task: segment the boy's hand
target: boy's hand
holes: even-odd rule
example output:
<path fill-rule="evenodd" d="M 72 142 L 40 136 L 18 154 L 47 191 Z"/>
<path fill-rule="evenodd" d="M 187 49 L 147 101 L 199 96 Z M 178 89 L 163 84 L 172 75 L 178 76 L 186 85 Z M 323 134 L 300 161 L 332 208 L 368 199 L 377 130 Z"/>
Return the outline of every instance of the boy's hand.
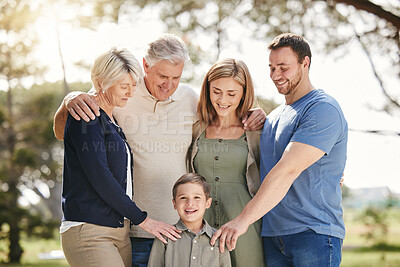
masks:
<path fill-rule="evenodd" d="M 138 225 L 140 228 L 152 234 L 161 241 L 166 244 L 168 242 L 163 238 L 162 234 L 163 235 L 172 240 L 176 242 L 177 238 L 181 238 L 182 237 L 178 234 L 182 232 L 175 227 L 166 223 L 159 221 L 154 220 L 148 217 L 142 222 L 142 223 Z"/>
<path fill-rule="evenodd" d="M 266 113 L 260 108 L 256 108 L 254 109 L 250 109 L 248 114 L 243 118 L 242 122 L 244 126 L 244 130 L 252 130 L 250 131 L 258 130 L 262 129 L 266 118 Z"/>
<path fill-rule="evenodd" d="M 73 92 L 68 94 L 64 100 L 65 106 L 68 111 L 78 122 L 81 118 L 87 122 L 94 119 L 100 115 L 99 108 L 95 100 L 94 96 L 86 93 L 78 92 Z"/>

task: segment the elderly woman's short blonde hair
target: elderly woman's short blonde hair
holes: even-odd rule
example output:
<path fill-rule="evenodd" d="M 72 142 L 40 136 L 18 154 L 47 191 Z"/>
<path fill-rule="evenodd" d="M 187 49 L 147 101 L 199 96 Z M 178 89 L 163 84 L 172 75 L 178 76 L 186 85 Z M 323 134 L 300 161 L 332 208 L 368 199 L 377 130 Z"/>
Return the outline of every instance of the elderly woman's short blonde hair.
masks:
<path fill-rule="evenodd" d="M 216 62 L 209 70 L 205 77 L 201 88 L 200 97 L 197 110 L 200 122 L 207 124 L 209 124 L 217 118 L 217 114 L 210 100 L 210 83 L 221 78 L 232 78 L 243 87 L 243 95 L 239 105 L 236 110 L 237 117 L 241 120 L 253 106 L 255 101 L 254 92 L 254 88 L 251 76 L 247 66 L 242 60 L 228 58 Z"/>
<path fill-rule="evenodd" d="M 101 90 L 104 92 L 109 88 L 116 82 L 124 78 L 129 73 L 138 83 L 141 78 L 143 74 L 141 67 L 136 57 L 131 54 L 128 50 L 124 49 L 119 49 L 113 48 L 97 57 L 91 69 L 91 79 L 96 92 L 98 92 Z"/>

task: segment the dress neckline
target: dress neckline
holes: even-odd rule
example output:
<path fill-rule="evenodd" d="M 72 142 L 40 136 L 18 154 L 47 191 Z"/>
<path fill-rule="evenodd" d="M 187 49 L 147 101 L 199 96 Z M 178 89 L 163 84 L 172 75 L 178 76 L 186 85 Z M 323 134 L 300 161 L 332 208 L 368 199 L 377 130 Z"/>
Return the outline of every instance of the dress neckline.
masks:
<path fill-rule="evenodd" d="M 217 138 L 207 138 L 206 135 L 206 130 L 204 130 L 202 134 L 201 133 L 200 138 L 202 138 L 208 140 L 212 140 L 219 141 L 217 140 L 232 141 L 239 140 L 246 136 L 246 132 L 243 133 L 240 137 L 231 139 Z"/>

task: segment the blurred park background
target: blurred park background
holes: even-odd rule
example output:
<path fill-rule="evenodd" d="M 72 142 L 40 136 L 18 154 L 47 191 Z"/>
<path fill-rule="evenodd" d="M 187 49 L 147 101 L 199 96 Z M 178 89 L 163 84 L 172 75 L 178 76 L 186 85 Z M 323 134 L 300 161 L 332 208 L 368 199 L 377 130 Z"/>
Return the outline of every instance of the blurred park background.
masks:
<path fill-rule="evenodd" d="M 55 139 L 52 130 L 52 118 L 64 95 L 73 90 L 87 91 L 90 87 L 90 66 L 97 55 L 114 46 L 127 48 L 141 61 L 147 44 L 165 32 L 176 33 L 188 44 L 192 60 L 185 68 L 182 81 L 188 83 L 198 92 L 206 70 L 218 59 L 228 57 L 240 58 L 248 64 L 254 80 L 260 106 L 268 112 L 284 100 L 269 80 L 267 44 L 279 33 L 292 32 L 303 36 L 310 42 L 313 53 L 310 76 L 314 86 L 325 90 L 339 101 L 347 118 L 350 130 L 343 196 L 347 234 L 344 245 L 342 266 L 400 266 L 400 36 L 400 0 L 321 1 L 317 0 L 183 0 L 179 1 L 131 0 L 0 0 L 0 266 L 68 266 L 62 256 L 58 230 L 61 217 L 60 198 L 62 181 L 63 143 Z"/>

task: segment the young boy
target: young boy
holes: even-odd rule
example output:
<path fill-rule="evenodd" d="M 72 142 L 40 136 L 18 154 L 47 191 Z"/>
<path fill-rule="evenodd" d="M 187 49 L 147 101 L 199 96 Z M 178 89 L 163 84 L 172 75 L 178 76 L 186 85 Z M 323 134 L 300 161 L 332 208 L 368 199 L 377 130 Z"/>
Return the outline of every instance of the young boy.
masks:
<path fill-rule="evenodd" d="M 216 243 L 215 247 L 210 245 L 211 238 L 216 229 L 212 228 L 203 218 L 206 209 L 210 207 L 212 199 L 210 197 L 210 187 L 203 176 L 193 173 L 189 173 L 180 177 L 173 186 L 173 197 L 172 202 L 180 217 L 180 219 L 176 225 L 176 228 L 182 231 L 181 238 L 176 241 L 168 240 L 167 245 L 155 238 L 148 263 L 148 267 L 183 267 L 206 266 L 210 267 L 231 266 L 229 251 L 226 249 L 224 253 L 220 253 L 217 246 L 219 242 Z"/>

